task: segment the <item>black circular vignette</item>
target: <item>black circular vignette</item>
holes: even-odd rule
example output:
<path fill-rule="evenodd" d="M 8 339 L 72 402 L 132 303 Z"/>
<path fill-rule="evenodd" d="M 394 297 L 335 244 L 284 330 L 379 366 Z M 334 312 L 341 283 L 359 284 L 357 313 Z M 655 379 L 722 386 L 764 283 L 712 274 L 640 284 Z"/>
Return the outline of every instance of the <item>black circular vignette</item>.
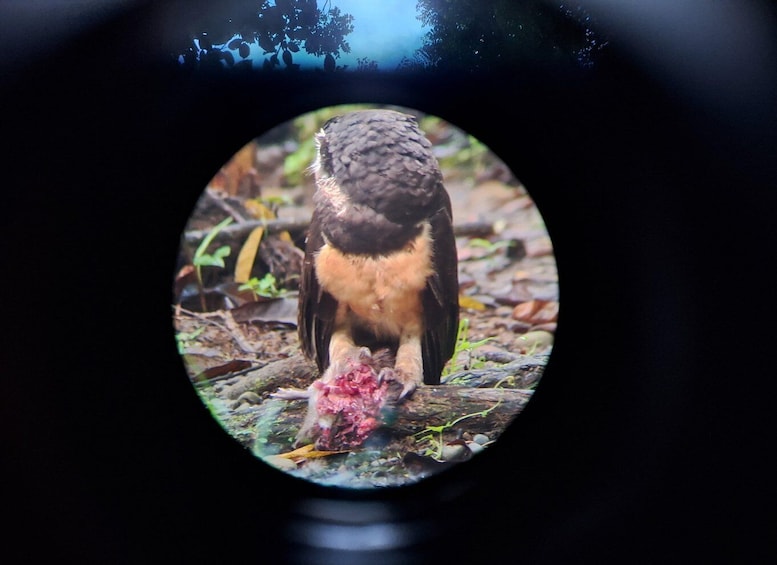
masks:
<path fill-rule="evenodd" d="M 269 74 L 187 73 L 164 64 L 136 38 L 154 29 L 155 9 L 143 5 L 66 45 L 50 58 L 18 67 L 0 93 L 9 113 L 5 157 L 14 216 L 6 223 L 14 240 L 8 264 L 26 275 L 6 275 L 8 388 L 5 398 L 15 528 L 41 541 L 12 548 L 12 555 L 72 556 L 87 561 L 138 562 L 152 558 L 186 562 L 249 556 L 301 562 L 444 562 L 452 557 L 517 559 L 533 562 L 595 562 L 603 556 L 632 562 L 774 553 L 765 542 L 765 509 L 751 502 L 770 492 L 764 480 L 773 471 L 760 455 L 764 433 L 773 422 L 762 383 L 769 359 L 765 327 L 731 302 L 758 300 L 767 312 L 769 290 L 760 268 L 774 241 L 768 226 L 774 205 L 774 164 L 764 158 L 774 146 L 774 105 L 754 97 L 742 112 L 764 107 L 764 120 L 721 122 L 640 67 L 619 44 L 590 72 L 527 64 L 485 73 Z M 414 485 L 383 491 L 356 492 L 319 487 L 266 467 L 224 433 L 196 397 L 177 353 L 170 319 L 171 285 L 180 234 L 203 186 L 233 153 L 255 135 L 308 111 L 348 102 L 395 104 L 439 116 L 483 141 L 526 185 L 546 221 L 558 265 L 561 308 L 553 355 L 533 399 L 488 454 Z M 745 354 L 721 342 L 721 330 L 752 327 Z M 721 265 L 736 265 L 737 277 L 721 277 Z M 93 47 L 121 43 L 129 47 L 118 52 Z"/>

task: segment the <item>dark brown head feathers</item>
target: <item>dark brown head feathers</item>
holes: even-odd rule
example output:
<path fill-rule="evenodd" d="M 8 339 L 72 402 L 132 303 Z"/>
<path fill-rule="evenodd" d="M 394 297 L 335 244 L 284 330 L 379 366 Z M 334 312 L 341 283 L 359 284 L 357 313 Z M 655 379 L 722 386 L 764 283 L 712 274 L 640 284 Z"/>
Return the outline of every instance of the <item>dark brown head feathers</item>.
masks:
<path fill-rule="evenodd" d="M 431 144 L 420 130 L 413 116 L 390 110 L 363 110 L 330 119 L 316 136 L 318 154 L 313 167 L 318 188 L 314 201 L 321 228 L 328 239 L 337 247 L 351 253 L 366 253 L 379 252 L 378 243 L 389 251 L 400 248 L 420 232 L 420 223 L 445 204 L 441 170 L 431 150 Z"/>

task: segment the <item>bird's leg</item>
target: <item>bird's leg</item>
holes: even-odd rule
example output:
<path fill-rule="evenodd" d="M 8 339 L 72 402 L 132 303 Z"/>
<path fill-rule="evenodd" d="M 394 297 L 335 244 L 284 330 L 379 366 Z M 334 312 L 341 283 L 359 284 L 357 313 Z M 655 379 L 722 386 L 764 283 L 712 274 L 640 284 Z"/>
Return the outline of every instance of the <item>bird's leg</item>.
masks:
<path fill-rule="evenodd" d="M 322 377 L 333 376 L 347 371 L 346 363 L 350 362 L 369 362 L 371 355 L 369 348 L 358 346 L 355 344 L 351 334 L 347 329 L 339 329 L 334 331 L 330 339 L 329 348 L 329 366 Z"/>
<path fill-rule="evenodd" d="M 420 334 L 415 332 L 405 332 L 401 335 L 396 357 L 396 361 L 394 369 L 394 380 L 398 381 L 403 387 L 399 399 L 404 398 L 415 390 L 423 381 L 423 364 Z"/>

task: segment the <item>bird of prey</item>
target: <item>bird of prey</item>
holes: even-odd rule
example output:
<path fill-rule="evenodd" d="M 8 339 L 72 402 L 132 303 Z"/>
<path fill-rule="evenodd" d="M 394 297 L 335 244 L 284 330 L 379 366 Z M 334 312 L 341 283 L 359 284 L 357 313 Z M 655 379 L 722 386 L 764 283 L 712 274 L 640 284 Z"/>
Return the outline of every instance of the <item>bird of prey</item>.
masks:
<path fill-rule="evenodd" d="M 315 360 L 321 375 L 347 361 L 364 357 L 365 353 L 386 346 L 395 354 L 395 366 L 384 375 L 402 384 L 401 399 L 422 383 L 439 385 L 442 368 L 453 354 L 459 317 L 457 260 L 450 199 L 443 185 L 441 169 L 431 151 L 431 144 L 418 127 L 414 116 L 382 109 L 356 111 L 330 119 L 315 136 L 317 154 L 312 167 L 315 177 L 314 211 L 307 237 L 300 289 L 298 327 L 301 347 L 308 358 Z"/>

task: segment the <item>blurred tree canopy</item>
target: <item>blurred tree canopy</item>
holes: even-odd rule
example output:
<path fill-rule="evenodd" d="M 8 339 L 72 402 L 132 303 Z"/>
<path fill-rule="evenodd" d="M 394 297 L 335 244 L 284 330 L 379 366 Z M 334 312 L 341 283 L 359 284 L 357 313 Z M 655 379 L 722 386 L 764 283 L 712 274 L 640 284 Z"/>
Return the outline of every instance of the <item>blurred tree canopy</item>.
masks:
<path fill-rule="evenodd" d="M 324 70 L 334 71 L 340 52 L 351 52 L 345 37 L 353 31 L 353 17 L 332 6 L 330 0 L 324 2 L 323 9 L 319 9 L 317 0 L 233 0 L 213 3 L 214 8 L 190 19 L 189 33 L 181 37 L 175 55 L 185 67 L 195 68 L 252 67 L 251 46 L 258 45 L 264 56 L 263 69 L 270 70 L 281 66 L 290 70 L 299 68 L 299 64 L 294 63 L 294 54 L 303 49 L 309 54 L 324 57 Z"/>
<path fill-rule="evenodd" d="M 579 5 L 551 4 L 544 0 L 453 0 L 417 0 L 418 18 L 422 24 L 431 28 L 427 33 L 423 45 L 416 54 L 416 59 L 421 66 L 455 70 L 487 70 L 529 59 L 541 62 L 569 62 L 584 66 L 592 66 L 594 54 L 606 44 L 591 28 L 591 18 Z"/>
<path fill-rule="evenodd" d="M 429 28 L 422 45 L 411 58 L 404 58 L 399 68 L 407 70 L 434 68 L 455 71 L 486 71 L 528 60 L 543 63 L 569 62 L 581 66 L 592 66 L 596 53 L 607 43 L 594 32 L 590 16 L 573 0 L 568 4 L 555 4 L 546 0 L 416 0 L 417 20 Z M 299 69 L 294 55 L 302 50 L 316 57 L 323 57 L 323 70 L 334 71 L 341 53 L 351 53 L 346 37 L 354 31 L 354 18 L 334 5 L 338 0 L 324 0 L 320 8 L 318 0 L 222 0 L 201 4 L 181 16 L 188 23 L 178 29 L 173 48 L 174 55 L 185 68 L 253 68 L 256 51 L 260 50 L 263 57 L 262 70 Z M 376 71 L 379 63 L 364 57 L 357 59 L 357 71 Z"/>

